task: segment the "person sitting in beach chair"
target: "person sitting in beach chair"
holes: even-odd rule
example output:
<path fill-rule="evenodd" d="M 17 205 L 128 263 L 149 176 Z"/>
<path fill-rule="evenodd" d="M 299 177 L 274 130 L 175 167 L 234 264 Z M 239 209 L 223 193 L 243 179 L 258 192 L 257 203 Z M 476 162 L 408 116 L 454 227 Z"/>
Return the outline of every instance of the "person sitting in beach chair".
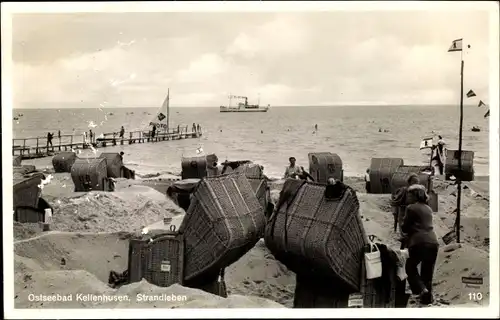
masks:
<path fill-rule="evenodd" d="M 302 175 L 303 175 L 302 168 L 297 165 L 296 164 L 296 158 L 294 157 L 290 157 L 289 160 L 290 165 L 286 167 L 284 178 L 291 178 L 295 179 Z"/>

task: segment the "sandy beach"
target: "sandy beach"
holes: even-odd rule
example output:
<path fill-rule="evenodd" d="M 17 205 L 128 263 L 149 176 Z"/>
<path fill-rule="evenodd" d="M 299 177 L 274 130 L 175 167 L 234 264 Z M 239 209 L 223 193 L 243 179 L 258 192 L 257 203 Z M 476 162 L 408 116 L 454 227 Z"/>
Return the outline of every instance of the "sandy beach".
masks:
<path fill-rule="evenodd" d="M 165 196 L 164 190 L 174 181 L 181 178 L 173 175 L 133 180 L 118 179 L 116 192 L 73 192 L 73 184 L 69 173 L 55 173 L 49 165 L 38 168 L 53 176 L 51 182 L 43 187 L 42 196 L 54 207 L 53 222 L 50 232 L 42 232 L 37 224 L 14 224 L 15 279 L 15 308 L 79 308 L 84 307 L 113 308 L 199 308 L 256 307 L 261 308 L 292 307 L 295 285 L 295 275 L 273 257 L 262 240 L 244 256 L 226 269 L 225 279 L 229 297 L 223 298 L 198 290 L 175 285 L 165 288 L 157 287 L 144 281 L 112 289 L 107 284 L 109 271 L 123 272 L 127 267 L 128 239 L 131 234 L 166 217 L 174 217 L 186 213 Z M 489 201 L 483 189 L 473 190 L 471 184 L 463 191 L 462 220 L 462 245 L 441 246 L 435 272 L 434 283 L 437 306 L 459 306 L 470 302 L 462 287 L 461 276 L 484 276 L 483 296 L 483 306 L 489 302 Z M 364 181 L 358 177 L 346 177 L 344 182 L 356 190 L 361 206 L 361 214 L 366 232 L 390 246 L 398 247 L 397 236 L 392 230 L 393 218 L 390 212 L 389 195 L 365 194 Z M 439 195 L 439 212 L 435 214 L 434 228 L 440 238 L 449 231 L 454 221 L 453 211 L 456 205 L 456 187 L 442 180 L 435 180 L 434 187 Z M 176 301 L 138 301 L 137 294 L 186 296 L 188 300 Z M 126 301 L 85 301 L 76 297 L 75 293 L 131 298 Z M 33 295 L 49 295 L 72 296 L 72 301 L 37 301 Z M 271 197 L 277 201 L 283 181 L 272 181 L 271 186 Z M 477 180 L 487 182 L 487 176 Z M 410 301 L 410 307 L 416 305 Z"/>

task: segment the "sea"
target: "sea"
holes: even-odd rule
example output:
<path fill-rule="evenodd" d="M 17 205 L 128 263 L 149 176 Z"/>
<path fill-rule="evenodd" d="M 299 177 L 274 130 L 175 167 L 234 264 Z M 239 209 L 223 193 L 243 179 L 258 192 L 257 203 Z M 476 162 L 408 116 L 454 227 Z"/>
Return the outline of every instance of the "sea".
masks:
<path fill-rule="evenodd" d="M 309 168 L 308 154 L 316 152 L 330 152 L 338 154 L 343 160 L 344 176 L 361 176 L 370 165 L 371 158 L 380 157 L 403 158 L 406 165 L 429 165 L 429 150 L 419 150 L 422 138 L 442 135 L 449 149 L 458 149 L 459 106 L 373 106 L 275 107 L 264 113 L 220 113 L 218 108 L 172 107 L 170 111 L 170 126 L 187 125 L 190 129 L 193 123 L 200 124 L 203 134 L 201 138 L 107 147 L 96 152 L 124 151 L 124 164 L 141 176 L 160 174 L 178 174 L 181 170 L 181 158 L 195 156 L 200 146 L 205 154 L 217 154 L 220 163 L 226 160 L 251 160 L 264 166 L 265 174 L 272 178 L 279 178 L 283 176 L 289 157 L 295 157 L 299 165 Z M 53 142 L 57 143 L 57 133 L 81 135 L 90 129 L 96 134 L 118 131 L 122 125 L 128 131 L 145 129 L 157 112 L 159 108 L 105 108 L 56 109 L 13 109 L 13 115 L 22 114 L 18 120 L 13 120 L 13 138 L 46 137 L 48 131 L 56 134 Z M 464 110 L 463 150 L 475 151 L 474 164 L 476 175 L 489 175 L 489 118 L 483 118 L 484 112 L 475 106 L 466 106 Z M 480 126 L 481 132 L 471 132 L 472 126 Z"/>

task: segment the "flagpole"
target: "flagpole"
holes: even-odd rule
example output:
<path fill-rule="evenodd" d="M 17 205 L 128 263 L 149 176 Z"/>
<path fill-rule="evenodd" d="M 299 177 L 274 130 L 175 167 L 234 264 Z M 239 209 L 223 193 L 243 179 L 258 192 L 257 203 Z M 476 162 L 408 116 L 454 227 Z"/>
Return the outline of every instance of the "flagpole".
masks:
<path fill-rule="evenodd" d="M 462 146 L 463 124 L 463 95 L 464 97 L 463 88 L 464 61 L 463 58 L 463 48 L 462 46 L 461 57 L 461 77 L 460 100 L 460 112 L 459 131 L 459 135 L 458 158 L 458 173 L 456 178 L 457 180 L 457 208 L 456 227 L 457 243 L 460 243 L 460 228 L 461 224 L 460 222 L 461 212 L 460 207 L 461 209 L 461 201 L 462 185 L 461 181 L 462 159 Z"/>
<path fill-rule="evenodd" d="M 170 114 L 169 105 L 169 89 L 168 87 L 167 96 L 167 113 L 166 128 L 166 132 L 168 135 L 169 131 L 169 118 Z"/>

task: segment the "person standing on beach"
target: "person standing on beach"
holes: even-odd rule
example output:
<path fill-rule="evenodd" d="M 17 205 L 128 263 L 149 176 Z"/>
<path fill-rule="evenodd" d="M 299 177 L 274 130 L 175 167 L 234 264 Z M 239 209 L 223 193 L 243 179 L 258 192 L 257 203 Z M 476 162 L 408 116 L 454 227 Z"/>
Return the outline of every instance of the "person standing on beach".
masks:
<path fill-rule="evenodd" d="M 192 132 L 195 133 L 197 132 L 196 124 L 194 123 L 193 122 L 192 128 Z"/>
<path fill-rule="evenodd" d="M 296 166 L 296 161 L 295 157 L 290 157 L 289 160 L 290 165 L 286 167 L 284 178 L 291 178 L 295 179 L 303 174 L 301 169 L 302 168 L 297 165 Z"/>
<path fill-rule="evenodd" d="M 370 169 L 368 169 L 370 168 L 366 169 L 366 172 L 364 177 L 365 183 L 365 188 L 367 193 L 370 193 Z"/>
<path fill-rule="evenodd" d="M 197 125 L 197 132 L 200 133 L 201 133 L 201 127 L 198 123 Z"/>
<path fill-rule="evenodd" d="M 403 239 L 407 238 L 401 227 L 405 216 L 406 208 L 409 203 L 408 194 L 408 190 L 411 186 L 421 184 L 417 174 L 411 173 L 407 180 L 407 186 L 399 188 L 391 197 L 391 204 L 393 208 L 394 222 L 394 232 L 398 231 L 397 230 L 397 226 L 399 225 L 400 236 L 401 244 L 402 244 L 401 249 L 407 246 Z"/>
<path fill-rule="evenodd" d="M 93 142 L 93 139 L 94 135 L 91 129 L 89 131 L 89 136 L 90 144 L 94 143 Z"/>
<path fill-rule="evenodd" d="M 123 126 L 121 126 L 120 135 L 119 137 L 123 139 L 124 137 L 125 130 Z"/>
<path fill-rule="evenodd" d="M 409 257 L 406 263 L 406 270 L 410 287 L 413 293 L 419 295 L 420 302 L 423 304 L 431 304 L 433 299 L 432 290 L 433 275 L 438 253 L 439 245 L 436 234 L 433 229 L 433 210 L 427 205 L 428 197 L 424 186 L 416 184 L 408 187 L 408 193 L 409 201 L 413 203 L 407 206 L 403 223 L 401 227 L 404 233 L 407 234 L 407 241 Z M 419 275 L 417 267 L 421 263 L 421 270 Z"/>
<path fill-rule="evenodd" d="M 318 131 L 318 126 L 319 125 L 315 124 L 315 131 Z"/>
<path fill-rule="evenodd" d="M 60 141 L 61 137 L 61 132 L 62 131 L 58 130 L 58 138 Z"/>

